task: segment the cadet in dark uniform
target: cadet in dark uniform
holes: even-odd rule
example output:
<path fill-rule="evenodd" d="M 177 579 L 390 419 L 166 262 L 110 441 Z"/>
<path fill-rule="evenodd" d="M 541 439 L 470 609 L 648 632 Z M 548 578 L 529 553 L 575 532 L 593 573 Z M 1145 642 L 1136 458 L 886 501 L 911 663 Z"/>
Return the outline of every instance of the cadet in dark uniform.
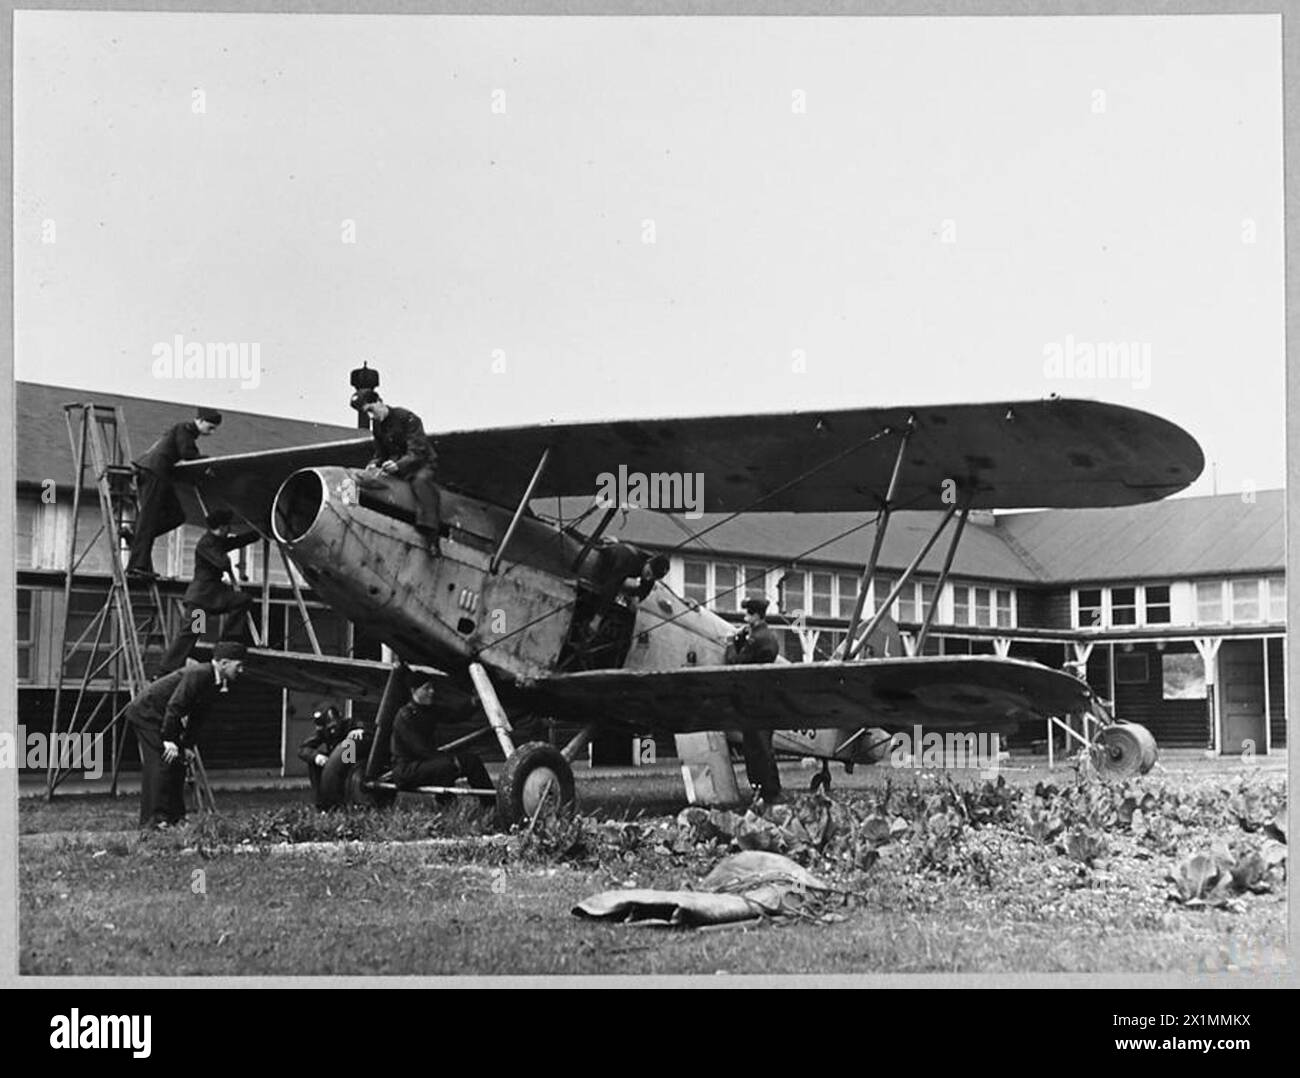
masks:
<path fill-rule="evenodd" d="M 153 682 L 128 704 L 124 714 L 135 734 L 142 763 L 140 824 L 142 828 L 160 828 L 181 822 L 185 814 L 183 791 L 185 768 L 184 751 L 194 747 L 208 711 L 219 693 L 225 692 L 241 673 L 245 649 L 239 643 L 221 642 L 216 645 L 212 662 L 172 672 Z"/>
<path fill-rule="evenodd" d="M 314 727 L 313 733 L 301 743 L 298 753 L 299 758 L 306 763 L 316 808 L 329 807 L 322 803 L 320 792 L 320 779 L 322 771 L 335 748 L 349 735 L 349 724 L 336 706 L 327 705 L 319 708 L 313 713 Z"/>
<path fill-rule="evenodd" d="M 417 504 L 415 526 L 425 537 L 434 551 L 438 550 L 438 534 L 440 523 L 440 494 L 435 482 L 437 456 L 432 443 L 425 433 L 421 419 L 412 411 L 385 404 L 374 389 L 358 391 L 353 398 L 353 406 L 371 418 L 374 443 L 374 456 L 368 466 L 409 483 Z"/>
<path fill-rule="evenodd" d="M 438 750 L 436 734 L 438 715 L 433 705 L 435 699 L 434 682 L 430 680 L 412 691 L 412 700 L 400 709 L 394 719 L 390 740 L 393 780 L 400 789 L 411 789 L 421 786 L 452 786 L 458 777 L 465 777 L 472 789 L 491 790 L 493 785 L 486 769 L 477 755 L 464 751 L 448 752 Z M 453 795 L 441 795 L 440 803 L 448 803 Z M 495 804 L 495 797 L 484 796 L 484 802 Z"/>
<path fill-rule="evenodd" d="M 601 622 L 631 579 L 636 581 L 630 590 L 638 602 L 647 597 L 657 581 L 667 574 L 670 560 L 663 554 L 653 556 L 631 543 L 616 541 L 603 545 L 597 552 L 594 568 L 596 595 L 594 602 L 595 613 L 591 622 L 591 630 L 593 634 L 599 629 Z"/>
<path fill-rule="evenodd" d="M 747 599 L 743 605 L 746 615 L 746 625 L 727 647 L 725 661 L 730 664 L 774 663 L 780 653 L 779 641 L 765 619 L 768 603 L 767 599 Z M 772 747 L 773 731 L 746 728 L 743 732 L 743 749 L 748 780 L 766 802 L 770 803 L 781 798 L 780 778 Z"/>
<path fill-rule="evenodd" d="M 222 421 L 221 412 L 201 407 L 195 419 L 175 425 L 153 443 L 134 463 L 139 491 L 138 513 L 131 535 L 127 574 L 134 577 L 149 578 L 156 576 L 152 561 L 153 540 L 184 523 L 184 512 L 172 484 L 172 470 L 177 462 L 201 458 L 197 445 L 197 438 L 211 434 Z"/>
<path fill-rule="evenodd" d="M 201 633 L 195 632 L 194 612 L 201 609 L 205 614 L 226 615 L 222 639 L 251 643 L 246 614 L 253 602 L 253 596 L 225 584 L 226 574 L 234 581 L 235 573 L 227 553 L 259 539 L 259 533 L 252 530 L 231 534 L 232 511 L 218 507 L 206 517 L 208 530 L 197 542 L 194 553 L 194 576 L 183 597 L 182 628 L 161 660 L 160 673 L 167 673 L 183 666 Z"/>

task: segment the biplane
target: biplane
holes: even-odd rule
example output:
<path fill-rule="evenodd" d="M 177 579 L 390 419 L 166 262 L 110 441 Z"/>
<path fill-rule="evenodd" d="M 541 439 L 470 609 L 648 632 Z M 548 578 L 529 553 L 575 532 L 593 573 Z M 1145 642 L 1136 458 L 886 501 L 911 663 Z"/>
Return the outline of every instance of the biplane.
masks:
<path fill-rule="evenodd" d="M 321 600 L 390 647 L 393 663 L 251 649 L 245 675 L 294 688 L 379 701 L 374 739 L 345 777 L 352 798 L 378 802 L 396 795 L 384 779 L 392 718 L 414 671 L 438 672 L 444 700 L 477 705 L 483 735 L 494 734 L 507 758 L 496 792 L 506 822 L 533 816 L 548 801 L 573 804 L 573 759 L 605 725 L 678 735 L 683 758 L 718 763 L 719 733 L 752 727 L 789 732 L 777 747 L 850 763 L 870 756 L 865 730 L 1009 731 L 1025 720 L 1092 715 L 1097 751 L 1123 769 L 1153 756 L 1154 742 L 1140 726 L 1112 721 L 1080 678 L 1033 662 L 990 655 L 945 657 L 921 655 L 936 613 L 932 602 L 910 656 L 873 646 L 890 627 L 885 612 L 941 538 L 944 551 L 936 595 L 941 595 L 969 514 L 974 510 L 1119 506 L 1161 499 L 1190 485 L 1204 468 L 1200 447 L 1182 428 L 1150 413 L 1093 400 L 1049 400 L 567 424 L 431 433 L 437 445 L 443 536 L 434 549 L 414 529 L 414 500 L 408 484 L 363 469 L 373 450 L 370 437 L 199 460 L 177 466 L 178 488 L 193 520 L 222 504 L 281 545 Z M 641 600 L 617 605 L 603 621 L 598 648 L 582 630 L 595 580 L 592 556 L 618 506 L 565 525 L 539 517 L 532 507 L 542 499 L 593 495 L 604 473 L 623 467 L 644 474 L 702 474 L 705 513 L 856 511 L 876 522 L 845 644 L 830 660 L 735 666 L 722 661 L 735 626 L 658 581 Z M 938 510 L 938 522 L 873 615 L 863 607 L 892 514 L 905 509 Z M 516 735 L 526 716 L 545 716 L 580 729 L 563 747 Z"/>

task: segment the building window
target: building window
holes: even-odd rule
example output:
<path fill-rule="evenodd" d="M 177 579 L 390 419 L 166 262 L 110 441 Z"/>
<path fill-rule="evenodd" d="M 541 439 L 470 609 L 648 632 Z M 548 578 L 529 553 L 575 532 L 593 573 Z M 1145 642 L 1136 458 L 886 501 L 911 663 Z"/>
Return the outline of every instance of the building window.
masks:
<path fill-rule="evenodd" d="M 1260 599 L 1260 582 L 1254 579 L 1249 580 L 1233 580 L 1230 585 L 1232 596 L 1232 621 L 1239 624 L 1257 622 L 1261 620 Z"/>
<path fill-rule="evenodd" d="M 975 625 L 987 627 L 991 625 L 991 594 L 990 589 L 977 586 L 974 590 L 974 603 Z"/>
<path fill-rule="evenodd" d="M 31 588 L 18 587 L 16 595 L 16 628 L 17 676 L 19 681 L 29 681 L 33 679 L 36 633 L 35 592 Z"/>
<path fill-rule="evenodd" d="M 1268 578 L 1267 584 L 1268 590 L 1268 621 L 1273 622 L 1286 622 L 1286 602 L 1285 579 L 1280 577 Z"/>
<path fill-rule="evenodd" d="M 1225 622 L 1222 582 L 1218 581 L 1196 582 L 1197 624 L 1216 624 Z"/>
<path fill-rule="evenodd" d="M 839 617 L 846 620 L 852 617 L 858 595 L 858 589 L 859 577 L 849 574 L 840 574 L 837 581 L 838 587 L 837 605 Z"/>
<path fill-rule="evenodd" d="M 916 620 L 921 621 L 927 616 L 930 609 L 936 601 L 936 585 L 933 583 L 926 583 L 924 582 L 919 585 L 921 598 L 921 610 L 919 611 L 920 617 Z"/>
<path fill-rule="evenodd" d="M 805 596 L 805 575 L 803 571 L 792 570 L 784 575 L 781 581 L 779 589 L 779 599 L 781 612 L 793 617 L 806 613 Z"/>
<path fill-rule="evenodd" d="M 1132 626 L 1137 624 L 1137 587 L 1120 587 L 1110 589 L 1110 626 Z"/>
<path fill-rule="evenodd" d="M 699 605 L 707 604 L 708 594 L 707 586 L 708 568 L 707 563 L 687 560 L 683 564 L 683 582 L 684 598 Z"/>
<path fill-rule="evenodd" d="M 726 612 L 736 612 L 739 608 L 739 599 L 737 583 L 737 569 L 734 565 L 714 564 L 714 608 L 719 611 Z"/>
<path fill-rule="evenodd" d="M 811 613 L 815 616 L 830 617 L 832 613 L 832 592 L 833 578 L 832 574 L 813 572 L 811 576 Z"/>
<path fill-rule="evenodd" d="M 766 571 L 762 566 L 745 566 L 744 573 L 744 587 L 746 599 L 761 599 L 766 598 Z"/>
<path fill-rule="evenodd" d="M 902 622 L 920 622 L 917 611 L 916 586 L 915 582 L 910 582 L 903 589 L 897 601 L 897 621 Z"/>
<path fill-rule="evenodd" d="M 20 497 L 16 505 L 15 540 L 16 568 L 21 569 L 30 569 L 33 564 L 33 555 L 37 522 L 37 514 L 41 503 Z"/>
<path fill-rule="evenodd" d="M 1080 589 L 1077 593 L 1078 610 L 1077 627 L 1084 628 L 1098 628 L 1102 626 L 1102 589 Z"/>
<path fill-rule="evenodd" d="M 1169 585 L 1147 585 L 1144 589 L 1145 614 L 1144 619 L 1146 625 L 1161 625 L 1171 623 L 1171 594 Z"/>
<path fill-rule="evenodd" d="M 66 679 L 80 679 L 89 667 L 94 678 L 106 678 L 112 675 L 111 664 L 99 670 L 111 653 L 110 626 L 104 625 L 102 634 L 97 633 L 95 626 L 96 617 L 101 613 L 107 598 L 107 591 L 73 590 L 70 596 L 67 618 L 67 646 L 72 649 L 67 661 L 64 675 Z M 95 649 L 96 635 L 99 635 L 99 648 Z M 112 621 L 111 611 L 107 616 Z"/>
<path fill-rule="evenodd" d="M 953 585 L 953 625 L 967 625 L 971 624 L 970 587 L 963 585 Z"/>
<path fill-rule="evenodd" d="M 1012 591 L 999 588 L 996 592 L 996 623 L 997 627 L 1009 628 L 1013 626 L 1012 597 Z"/>

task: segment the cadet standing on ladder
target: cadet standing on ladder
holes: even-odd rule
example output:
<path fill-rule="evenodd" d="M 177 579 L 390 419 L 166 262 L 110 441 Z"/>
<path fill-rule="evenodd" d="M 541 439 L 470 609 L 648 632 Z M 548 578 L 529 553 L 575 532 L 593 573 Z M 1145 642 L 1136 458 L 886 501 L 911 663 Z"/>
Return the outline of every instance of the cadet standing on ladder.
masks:
<path fill-rule="evenodd" d="M 229 691 L 229 686 L 241 676 L 245 647 L 235 642 L 221 642 L 215 645 L 212 662 L 175 671 L 151 683 L 127 705 L 124 714 L 134 731 L 141 758 L 141 829 L 159 829 L 183 822 L 185 814 L 183 791 L 186 753 L 196 747 L 200 730 L 217 695 Z"/>
<path fill-rule="evenodd" d="M 183 524 L 185 515 L 172 483 L 172 470 L 179 461 L 197 459 L 202 456 L 197 447 L 197 437 L 211 435 L 222 422 L 221 412 L 208 408 L 198 408 L 195 419 L 174 425 L 151 445 L 134 463 L 139 491 L 138 512 L 130 538 L 130 555 L 126 571 L 129 578 L 156 579 L 152 558 L 153 540 Z"/>
<path fill-rule="evenodd" d="M 226 616 L 222 639 L 251 643 L 247 622 L 247 613 L 253 601 L 252 595 L 225 584 L 227 574 L 234 582 L 235 574 L 227 553 L 259 539 L 259 533 L 253 530 L 231 534 L 232 511 L 218 507 L 205 518 L 209 529 L 198 542 L 194 552 L 194 576 L 183 597 L 182 628 L 163 657 L 159 670 L 164 674 L 183 666 L 205 626 L 196 623 L 195 612 Z"/>

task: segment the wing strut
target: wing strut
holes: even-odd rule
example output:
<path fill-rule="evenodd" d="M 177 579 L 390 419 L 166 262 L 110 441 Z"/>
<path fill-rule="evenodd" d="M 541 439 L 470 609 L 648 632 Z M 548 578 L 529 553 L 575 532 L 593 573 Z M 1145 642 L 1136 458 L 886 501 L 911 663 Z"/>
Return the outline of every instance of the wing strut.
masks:
<path fill-rule="evenodd" d="M 934 597 L 926 613 L 914 647 L 915 655 L 921 655 L 932 624 L 937 612 L 956 551 L 964 530 L 970 510 L 970 493 L 964 499 L 956 527 L 935 588 Z"/>
<path fill-rule="evenodd" d="M 957 510 L 957 506 L 954 504 L 949 506 L 943 517 L 928 539 L 909 564 L 886 598 L 876 604 L 877 609 L 857 638 L 846 638 L 846 645 L 843 657 L 846 661 L 852 659 L 869 638 L 871 634 L 912 578 L 922 561 L 926 557 Z"/>
<path fill-rule="evenodd" d="M 872 579 L 887 530 L 898 485 L 902 463 L 912 433 L 915 428 L 915 417 L 910 415 L 903 430 L 885 497 L 880 512 L 870 553 L 862 574 L 857 598 L 845 640 L 851 641 L 855 639 L 857 628 L 861 621 L 868 589 Z"/>
<path fill-rule="evenodd" d="M 532 499 L 533 494 L 542 476 L 550 456 L 551 448 L 547 446 L 543 451 L 532 476 L 498 548 L 491 558 L 488 572 L 494 575 L 523 514 Z"/>

